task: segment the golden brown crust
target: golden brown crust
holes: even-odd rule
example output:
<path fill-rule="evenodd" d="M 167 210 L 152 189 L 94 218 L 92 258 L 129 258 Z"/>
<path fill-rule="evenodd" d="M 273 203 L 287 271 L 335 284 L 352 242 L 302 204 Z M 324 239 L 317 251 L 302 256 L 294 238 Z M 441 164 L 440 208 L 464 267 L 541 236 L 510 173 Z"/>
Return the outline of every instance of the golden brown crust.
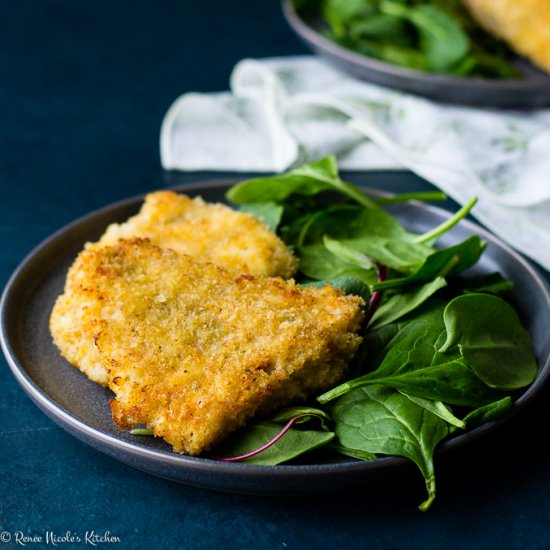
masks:
<path fill-rule="evenodd" d="M 255 413 L 268 411 L 332 386 L 345 374 L 347 364 L 360 342 L 357 332 L 362 316 L 362 299 L 346 296 L 332 288 L 303 288 L 290 281 L 238 275 L 211 264 L 202 264 L 189 257 L 156 246 L 145 240 L 121 241 L 113 247 L 93 247 L 82 252 L 72 269 L 69 284 L 81 310 L 83 330 L 94 334 L 98 356 L 108 369 L 109 385 L 117 397 L 111 404 L 114 421 L 123 429 L 143 424 L 153 429 L 179 452 L 199 454 L 242 425 Z"/>
<path fill-rule="evenodd" d="M 180 253 L 190 255 L 204 262 L 211 262 L 227 269 L 259 276 L 280 276 L 287 279 L 295 273 L 297 266 L 297 259 L 286 247 L 283 242 L 262 223 L 250 214 L 236 211 L 224 205 L 206 203 L 199 197 L 193 199 L 170 191 L 159 191 L 147 195 L 140 212 L 123 224 L 111 224 L 98 242 L 103 245 L 113 245 L 121 238 L 147 238 L 162 248 L 170 248 Z"/>
<path fill-rule="evenodd" d="M 488 31 L 503 39 L 515 50 L 520 54 L 528 58 L 542 69 L 550 73 L 550 1 L 542 0 L 464 0 L 464 4 L 468 7 L 475 19 Z"/>
<path fill-rule="evenodd" d="M 235 211 L 221 204 L 207 204 L 200 198 L 193 199 L 170 191 L 159 191 L 148 195 L 139 213 L 124 223 L 110 225 L 98 243 L 88 244 L 88 248 L 116 244 L 119 238 L 144 237 L 164 248 L 170 248 L 179 253 L 191 255 L 204 262 L 212 262 L 229 270 L 261 276 L 279 275 L 285 278 L 290 277 L 296 270 L 297 260 L 280 239 L 253 216 Z M 77 259 L 74 266 L 70 268 L 64 293 L 57 301 L 50 320 L 50 328 L 56 345 L 67 360 L 85 373 L 91 380 L 107 386 L 107 373 L 98 356 L 94 340 L 97 330 L 83 327 L 81 320 L 87 316 L 86 307 L 87 299 L 86 287 L 90 281 L 80 281 L 82 267 Z"/>

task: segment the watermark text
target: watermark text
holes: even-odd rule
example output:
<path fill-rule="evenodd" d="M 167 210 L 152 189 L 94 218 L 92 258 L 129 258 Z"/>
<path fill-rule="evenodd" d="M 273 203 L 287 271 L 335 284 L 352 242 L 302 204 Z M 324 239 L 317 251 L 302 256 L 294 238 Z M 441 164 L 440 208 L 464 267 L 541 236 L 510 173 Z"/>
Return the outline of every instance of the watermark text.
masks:
<path fill-rule="evenodd" d="M 81 544 L 93 547 L 98 547 L 104 545 L 118 544 L 121 543 L 121 537 L 108 531 L 101 531 L 89 530 L 80 532 L 72 531 L 67 531 L 63 533 L 59 533 L 47 530 L 41 533 L 29 533 L 19 530 L 10 531 L 6 530 L 0 532 L 0 546 L 3 544 L 9 544 L 12 546 L 31 547 L 35 545 L 58 547 L 65 545 L 70 545 Z"/>

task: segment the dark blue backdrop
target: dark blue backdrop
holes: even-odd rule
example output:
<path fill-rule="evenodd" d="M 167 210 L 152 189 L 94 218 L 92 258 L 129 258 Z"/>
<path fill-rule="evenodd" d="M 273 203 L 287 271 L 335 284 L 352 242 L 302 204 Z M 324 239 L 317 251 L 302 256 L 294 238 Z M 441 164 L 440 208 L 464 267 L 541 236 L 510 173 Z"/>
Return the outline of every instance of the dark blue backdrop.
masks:
<path fill-rule="evenodd" d="M 186 91 L 226 90 L 231 67 L 241 58 L 302 53 L 306 52 L 285 26 L 277 0 L 130 1 L 20 0 L 0 3 L 0 229 L 1 233 L 0 278 L 3 284 L 25 253 L 51 232 L 80 215 L 112 201 L 166 185 L 157 154 L 161 119 L 174 98 Z M 0 366 L 0 530 L 35 535 L 108 531 L 122 540 L 114 548 L 303 548 L 549 548 L 550 515 L 549 426 L 549 391 L 499 431 L 479 442 L 438 460 L 439 496 L 431 512 L 422 515 L 415 507 L 424 495 L 421 483 L 414 479 L 376 491 L 346 497 L 278 500 L 220 494 L 178 485 L 140 473 L 81 444 L 51 423 L 23 394 L 2 359 Z M 385 185 L 388 189 L 429 188 L 421 180 L 398 174 Z M 208 177 L 207 173 L 181 176 L 179 182 Z"/>

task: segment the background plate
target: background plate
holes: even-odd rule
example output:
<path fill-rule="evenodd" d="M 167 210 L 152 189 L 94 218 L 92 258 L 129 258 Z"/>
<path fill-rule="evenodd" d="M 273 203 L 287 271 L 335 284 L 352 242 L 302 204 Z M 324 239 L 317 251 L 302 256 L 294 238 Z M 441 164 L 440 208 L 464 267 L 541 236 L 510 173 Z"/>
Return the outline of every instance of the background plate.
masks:
<path fill-rule="evenodd" d="M 112 423 L 107 402 L 113 397 L 110 391 L 90 381 L 62 358 L 52 342 L 48 327 L 49 316 L 55 300 L 62 291 L 67 270 L 85 242 L 96 240 L 109 223 L 121 222 L 139 210 L 143 197 L 139 196 L 107 207 L 87 215 L 55 233 L 27 256 L 8 282 L 2 298 L 1 311 L 2 347 L 15 377 L 29 396 L 49 417 L 74 436 L 95 448 L 132 466 L 152 474 L 186 484 L 230 492 L 269 495 L 300 495 L 355 490 L 402 474 L 415 468 L 411 463 L 399 458 L 383 458 L 370 462 L 328 458 L 322 453 L 303 458 L 313 462 L 292 465 L 266 466 L 219 462 L 209 459 L 188 457 L 171 452 L 170 447 L 159 439 L 133 436 L 119 431 Z M 498 270 L 516 283 L 516 306 L 524 324 L 532 336 L 539 367 L 536 382 L 520 395 L 511 411 L 500 419 L 447 441 L 439 450 L 451 449 L 472 440 L 505 421 L 538 393 L 550 373 L 550 294 L 547 286 L 527 261 L 480 227 L 468 221 L 463 221 L 440 240 L 441 246 L 448 246 L 475 233 L 488 241 L 489 245 L 475 271 L 484 273 Z M 411 230 L 423 232 L 442 222 L 449 215 L 446 211 L 419 203 L 410 203 L 392 207 L 391 211 Z M 232 182 L 213 182 L 182 186 L 178 189 L 192 195 L 201 194 L 207 201 L 222 201 L 227 188 Z M 367 190 L 370 195 L 381 196 L 382 192 Z"/>
<path fill-rule="evenodd" d="M 283 11 L 288 23 L 297 35 L 315 52 L 337 67 L 361 79 L 385 86 L 420 95 L 439 101 L 474 106 L 516 108 L 534 108 L 550 105 L 550 77 L 537 69 L 523 59 L 517 58 L 516 66 L 523 73 L 523 78 L 514 80 L 455 77 L 421 72 L 380 61 L 344 48 L 325 38 L 320 32 L 325 24 L 317 17 L 310 17 L 295 12 L 291 0 L 283 0 Z"/>

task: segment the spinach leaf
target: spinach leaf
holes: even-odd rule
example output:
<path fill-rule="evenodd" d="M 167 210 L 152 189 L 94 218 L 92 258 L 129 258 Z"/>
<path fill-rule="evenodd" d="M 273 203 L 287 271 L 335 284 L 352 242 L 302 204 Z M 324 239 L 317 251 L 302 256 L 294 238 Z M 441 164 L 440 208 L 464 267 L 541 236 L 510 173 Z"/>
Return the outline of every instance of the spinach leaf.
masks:
<path fill-rule="evenodd" d="M 311 216 L 309 222 L 304 225 L 298 244 L 301 260 L 300 268 L 303 273 L 312 278 L 327 278 L 325 263 L 341 270 L 354 266 L 364 269 L 368 267 L 368 258 L 398 270 L 408 272 L 416 270 L 433 251 L 432 247 L 425 244 L 413 242 L 417 235 L 410 233 L 393 217 L 381 209 L 366 209 L 351 205 L 340 205 L 319 212 Z M 330 249 L 325 245 L 328 241 Z"/>
<path fill-rule="evenodd" d="M 472 428 L 494 420 L 503 414 L 511 408 L 513 404 L 513 400 L 509 395 L 497 401 L 478 408 L 472 411 L 464 417 L 464 422 L 468 428 Z"/>
<path fill-rule="evenodd" d="M 491 36 L 477 25 L 463 5 L 456 0 L 333 0 L 293 0 L 297 9 L 310 13 L 318 13 L 330 26 L 324 33 L 328 38 L 344 47 L 381 60 L 418 70 L 473 76 L 483 76 L 491 78 L 516 78 L 522 75 L 507 61 L 511 56 L 510 49 L 501 41 Z"/>
<path fill-rule="evenodd" d="M 373 315 L 369 324 L 369 330 L 376 330 L 399 319 L 412 311 L 421 305 L 437 291 L 446 286 L 446 282 L 444 278 L 438 277 L 426 284 L 413 287 L 400 294 L 395 294 L 391 296 L 380 305 Z"/>
<path fill-rule="evenodd" d="M 310 431 L 294 429 L 289 429 L 281 439 L 260 453 L 243 461 L 245 463 L 263 465 L 276 465 L 292 459 L 302 454 L 322 446 L 334 439 L 334 433 L 325 431 Z M 216 455 L 224 457 L 240 456 L 259 448 L 278 435 L 281 431 L 281 425 L 274 422 L 264 421 L 256 421 L 234 434 L 220 446 L 216 450 Z"/>
<path fill-rule="evenodd" d="M 354 18 L 348 22 L 348 30 L 349 38 L 354 42 L 364 39 L 386 40 L 391 41 L 396 45 L 403 47 L 409 47 L 413 44 L 408 35 L 406 25 L 402 18 L 382 13 L 377 13 L 367 18 L 365 17 Z"/>
<path fill-rule="evenodd" d="M 423 242 L 418 242 L 419 236 L 409 232 L 392 216 L 381 209 L 367 209 L 344 204 L 322 210 L 310 216 L 309 220 L 303 224 L 298 244 L 301 261 L 299 270 L 307 276 L 316 279 L 330 278 L 340 275 L 353 265 L 363 269 L 367 268 L 369 258 L 398 271 L 412 274 L 405 277 L 390 279 L 381 283 L 375 283 L 373 289 L 401 288 L 411 285 L 429 283 L 435 278 L 458 273 L 471 266 L 478 260 L 486 245 L 476 235 L 459 244 L 436 252 L 433 247 Z M 460 218 L 460 212 L 438 227 L 437 229 L 419 237 L 430 239 L 453 226 Z"/>
<path fill-rule="evenodd" d="M 346 448 L 361 450 L 371 453 L 406 457 L 416 463 L 424 477 L 429 498 L 419 506 L 424 511 L 428 509 L 435 498 L 436 490 L 433 460 L 433 453 L 437 444 L 448 435 L 449 430 L 446 422 L 401 394 L 390 389 L 378 386 L 360 388 L 337 400 L 330 410 L 335 426 L 335 431 L 338 444 Z"/>
<path fill-rule="evenodd" d="M 415 316 L 410 316 L 382 329 L 383 333 L 373 345 L 365 360 L 373 370 L 364 376 L 345 382 L 318 397 L 319 403 L 325 403 L 335 399 L 357 388 L 381 384 L 418 397 L 450 404 L 475 407 L 498 399 L 501 395 L 480 380 L 460 355 L 457 347 L 442 353 L 438 350 L 446 335 L 443 319 L 443 304 L 439 301 L 432 301 Z M 367 334 L 366 345 L 368 351 L 371 334 Z"/>
<path fill-rule="evenodd" d="M 469 51 L 470 43 L 468 36 L 454 20 L 443 11 L 433 5 L 427 4 L 421 4 L 412 10 L 410 21 L 419 29 L 421 46 L 426 54 L 431 67 L 437 71 L 445 71 L 462 58 Z"/>
<path fill-rule="evenodd" d="M 354 449 L 340 445 L 333 440 L 326 445 L 326 449 L 349 457 L 365 461 L 374 460 L 378 457 L 374 454 L 363 450 L 358 449 Z"/>
<path fill-rule="evenodd" d="M 383 235 L 372 234 L 369 238 L 368 236 L 339 241 L 338 246 L 340 251 L 338 255 L 341 259 L 347 255 L 349 262 L 357 267 L 366 268 L 365 262 L 356 254 L 354 259 L 353 251 L 356 251 L 363 255 L 371 258 L 381 264 L 402 272 L 411 272 L 418 268 L 432 250 L 423 245 L 416 244 L 406 239 L 401 240 Z M 336 247 L 334 245 L 329 251 L 334 252 Z"/>
<path fill-rule="evenodd" d="M 452 247 L 436 250 L 432 244 L 470 212 L 475 199 L 437 227 L 421 235 L 410 232 L 379 205 L 410 199 L 411 195 L 373 200 L 340 179 L 333 156 L 318 161 L 278 176 L 249 180 L 232 188 L 227 196 L 274 228 L 299 253 L 301 273 L 311 279 L 301 284 L 321 287 L 327 284 L 362 297 L 369 306 L 370 325 L 364 339 L 349 368 L 352 378 L 318 397 L 318 402 L 331 404 L 324 410 L 308 406 L 289 407 L 275 414 L 270 421 L 257 421 L 232 436 L 220 449 L 227 458 L 259 464 L 279 464 L 321 446 L 331 451 L 362 460 L 373 460 L 380 454 L 403 456 L 415 462 L 425 478 L 429 498 L 420 507 L 427 510 L 435 496 L 433 454 L 435 447 L 447 434 L 494 419 L 512 405 L 512 399 L 500 390 L 518 389 L 531 382 L 536 374 L 536 364 L 528 336 L 510 305 L 488 293 L 508 292 L 511 283 L 498 274 L 470 279 L 453 277 L 476 263 L 487 244 L 475 235 Z M 375 7 L 389 0 L 361 0 L 349 5 L 351 15 L 341 21 L 347 40 L 352 28 L 367 35 L 367 25 L 361 22 L 366 4 Z M 327 208 L 324 198 L 314 196 L 325 191 L 337 191 L 349 200 Z M 475 409 L 461 421 L 452 410 L 453 404 Z M 402 2 L 406 10 L 413 10 L 421 6 Z M 446 276 L 452 281 L 449 289 L 434 296 L 447 285 Z M 331 0 L 333 7 L 346 3 L 342 0 Z M 466 293 L 448 303 L 442 299 Z M 386 21 L 377 21 L 381 35 Z M 389 268 L 393 278 L 381 281 L 386 275 Z M 383 297 L 377 310 L 371 306 Z M 307 429 L 313 421 L 318 430 Z M 300 429 L 290 428 L 301 423 Z"/>
<path fill-rule="evenodd" d="M 503 277 L 500 273 L 493 273 L 477 277 L 457 279 L 450 281 L 450 286 L 464 293 L 486 293 L 498 295 L 506 294 L 512 291 L 514 286 L 512 281 Z"/>
<path fill-rule="evenodd" d="M 364 337 L 352 360 L 349 365 L 348 375 L 348 379 L 353 379 L 359 377 L 364 373 L 366 361 L 365 360 L 368 355 L 367 341 Z"/>
<path fill-rule="evenodd" d="M 407 397 L 413 402 L 429 411 L 453 426 L 459 428 L 465 428 L 465 422 L 456 417 L 446 405 L 440 401 L 434 401 L 426 399 L 400 392 Z"/>
<path fill-rule="evenodd" d="M 283 207 L 272 202 L 268 202 L 264 203 L 253 203 L 241 205 L 240 210 L 251 214 L 262 221 L 272 232 L 275 232 L 281 221 L 284 209 Z"/>
<path fill-rule="evenodd" d="M 477 377 L 463 360 L 455 359 L 446 363 L 424 366 L 399 362 L 395 357 L 390 357 L 383 366 L 389 369 L 390 365 L 396 372 L 390 373 L 374 372 L 344 383 L 332 389 L 318 397 L 319 403 L 327 403 L 357 388 L 368 387 L 379 385 L 390 387 L 408 394 L 427 399 L 456 405 L 472 407 L 487 403 L 499 397 L 499 394 L 489 388 Z"/>
<path fill-rule="evenodd" d="M 429 347 L 432 342 L 444 341 L 436 334 L 444 331 L 443 314 L 446 303 L 442 298 L 433 297 L 418 307 L 414 314 L 407 315 L 397 321 L 380 328 L 374 331 L 370 331 L 367 336 L 369 343 L 369 352 L 367 359 L 371 371 L 377 370 L 388 354 L 396 347 L 404 347 L 403 341 L 418 338 L 418 334 L 424 334 Z"/>
<path fill-rule="evenodd" d="M 453 275 L 459 273 L 475 264 L 478 260 L 486 247 L 486 242 L 482 241 L 478 236 L 472 236 L 461 243 L 444 249 L 439 250 L 429 255 L 419 269 L 409 276 L 390 279 L 373 285 L 374 290 L 392 289 L 402 289 L 410 285 L 417 284 L 426 283 L 438 277 L 444 277 Z"/>
<path fill-rule="evenodd" d="M 376 273 L 374 269 L 368 270 L 354 266 L 349 263 L 342 260 L 327 250 L 324 244 L 317 244 L 301 248 L 299 255 L 300 259 L 299 270 L 307 277 L 321 281 L 332 280 L 348 277 L 358 279 L 368 284 L 377 282 Z"/>
<path fill-rule="evenodd" d="M 364 254 L 350 247 L 345 246 L 340 242 L 325 235 L 323 239 L 323 243 L 326 249 L 341 260 L 356 266 L 362 269 L 369 270 L 375 268 L 374 264 L 370 258 Z"/>
<path fill-rule="evenodd" d="M 517 389 L 529 385 L 534 380 L 537 370 L 536 360 L 533 353 L 529 335 L 522 325 L 515 310 L 505 301 L 495 296 L 484 294 L 470 294 L 456 297 L 445 307 L 444 320 L 447 332 L 447 339 L 439 351 L 444 352 L 457 344 L 461 354 L 479 378 L 489 386 L 495 388 L 509 390 Z"/>
<path fill-rule="evenodd" d="M 291 407 L 288 407 L 279 411 L 271 417 L 271 421 L 279 423 L 285 423 L 296 417 L 301 416 L 295 423 L 295 425 L 302 424 L 314 420 L 318 420 L 323 431 L 330 431 L 329 427 L 331 423 L 330 417 L 325 410 L 312 407 L 304 406 L 295 406 Z"/>
<path fill-rule="evenodd" d="M 375 42 L 364 39 L 354 45 L 356 50 L 365 55 L 376 57 L 393 64 L 411 68 L 421 71 L 429 71 L 429 64 L 424 53 L 412 47 L 405 47 L 396 45 L 390 42 Z"/>
<path fill-rule="evenodd" d="M 498 78 L 515 79 L 522 76 L 519 70 L 506 60 L 495 55 L 490 51 L 483 51 L 478 48 L 474 48 L 471 54 L 463 60 L 464 65 L 459 65 L 454 67 L 453 73 L 466 75 L 477 74 L 482 74 L 490 78 Z"/>
<path fill-rule="evenodd" d="M 374 10 L 371 6 L 370 10 L 368 0 L 325 0 L 323 3 L 323 15 L 331 27 L 336 37 L 342 37 L 346 35 L 347 25 L 358 17 L 365 15 L 372 15 Z"/>
<path fill-rule="evenodd" d="M 237 204 L 250 203 L 263 203 L 268 202 L 281 203 L 293 194 L 312 196 L 324 191 L 335 191 L 351 199 L 365 207 L 378 209 L 376 203 L 355 186 L 342 181 L 338 174 L 335 156 L 327 156 L 315 162 L 298 167 L 283 174 L 247 180 L 239 183 L 229 189 L 226 195 L 228 200 Z"/>
<path fill-rule="evenodd" d="M 304 245 L 321 243 L 326 235 L 339 240 L 345 239 L 349 240 L 384 235 L 393 239 L 412 241 L 417 235 L 408 232 L 395 218 L 380 208 L 374 209 L 366 209 L 354 204 L 338 204 L 319 211 L 311 216 L 308 222 L 304 225 L 299 244 Z"/>

